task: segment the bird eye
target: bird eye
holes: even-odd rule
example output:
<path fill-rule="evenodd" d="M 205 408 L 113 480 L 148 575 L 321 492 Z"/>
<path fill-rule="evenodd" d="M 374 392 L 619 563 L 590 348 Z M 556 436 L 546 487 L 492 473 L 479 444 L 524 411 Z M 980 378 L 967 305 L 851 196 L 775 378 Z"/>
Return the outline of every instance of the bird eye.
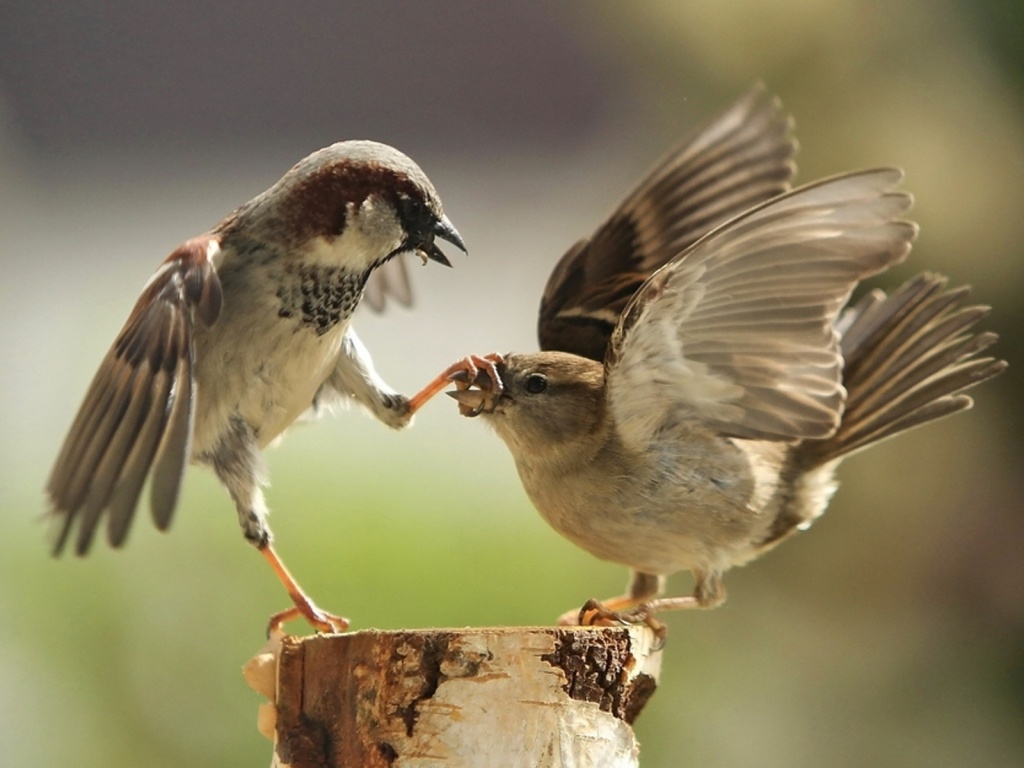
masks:
<path fill-rule="evenodd" d="M 547 377 L 541 374 L 535 373 L 528 376 L 525 383 L 525 388 L 528 393 L 533 394 L 538 394 L 546 390 L 548 383 Z"/>
<path fill-rule="evenodd" d="M 404 197 L 401 202 L 402 212 L 402 217 L 407 224 L 418 224 L 425 218 L 426 214 L 425 206 L 422 200 L 410 197 Z"/>

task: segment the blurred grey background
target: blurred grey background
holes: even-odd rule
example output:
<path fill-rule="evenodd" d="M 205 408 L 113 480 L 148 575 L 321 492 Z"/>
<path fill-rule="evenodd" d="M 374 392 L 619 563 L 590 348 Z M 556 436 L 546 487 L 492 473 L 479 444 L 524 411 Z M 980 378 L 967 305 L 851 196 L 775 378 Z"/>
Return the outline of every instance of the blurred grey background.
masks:
<path fill-rule="evenodd" d="M 1004 336 L 996 351 L 1013 363 L 1009 373 L 978 390 L 977 408 L 847 461 L 832 509 L 810 531 L 727 579 L 730 601 L 716 612 L 672 616 L 661 688 L 637 723 L 645 766 L 1020 766 L 1024 749 L 1024 478 L 1020 470 L 1024 265 L 1024 6 L 1015 0 L 694 2 L 340 3 L 58 2 L 10 0 L 0 5 L 0 382 L 3 387 L 0 504 L 0 742 L 7 765 L 160 766 L 265 765 L 270 747 L 254 730 L 258 698 L 243 685 L 238 668 L 262 643 L 265 619 L 285 597 L 262 560 L 241 540 L 230 502 L 207 471 L 190 472 L 172 535 L 159 535 L 141 514 L 126 550 L 54 561 L 47 554 L 41 489 L 54 456 L 95 368 L 151 272 L 180 240 L 203 231 L 314 149 L 343 138 L 376 138 L 415 157 L 435 182 L 472 255 L 454 255 L 455 269 L 414 269 L 416 307 L 358 316 L 357 326 L 389 383 L 410 393 L 461 354 L 533 349 L 538 295 L 554 262 L 575 239 L 591 230 L 668 146 L 761 78 L 796 117 L 801 182 L 865 165 L 894 164 L 904 167 L 923 231 L 910 261 L 879 282 L 891 286 L 923 268 L 942 271 L 996 308 L 988 325 Z M 617 594 L 627 572 L 576 550 L 543 525 L 522 492 L 506 449 L 480 422 L 462 419 L 442 397 L 426 408 L 411 431 L 395 435 L 356 411 L 296 429 L 268 457 L 274 484 L 269 496 L 280 551 L 319 603 L 368 627 L 544 623 L 588 597 Z M 676 593 L 690 589 L 683 574 L 671 582 Z"/>

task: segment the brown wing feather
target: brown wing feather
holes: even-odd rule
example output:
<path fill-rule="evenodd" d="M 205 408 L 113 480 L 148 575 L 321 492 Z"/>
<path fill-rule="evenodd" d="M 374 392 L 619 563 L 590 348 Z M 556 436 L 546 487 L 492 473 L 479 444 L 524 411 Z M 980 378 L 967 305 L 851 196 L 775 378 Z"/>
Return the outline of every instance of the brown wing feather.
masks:
<path fill-rule="evenodd" d="M 86 554 L 105 512 L 108 520 L 108 539 L 114 547 L 124 543 L 144 481 L 154 467 L 154 514 L 160 527 L 168 525 L 188 453 L 194 397 L 192 374 L 194 315 L 205 323 L 213 323 L 219 314 L 222 298 L 219 279 L 210 258 L 218 245 L 208 237 L 190 240 L 171 254 L 143 291 L 125 325 L 98 369 L 59 455 L 46 488 L 58 529 L 54 547 L 55 555 L 63 550 L 77 522 L 75 553 Z"/>
<path fill-rule="evenodd" d="M 764 88 L 758 84 L 735 103 L 672 150 L 650 172 L 591 238 L 579 241 L 560 259 L 547 283 L 541 304 L 538 330 L 541 349 L 567 351 L 601 362 L 620 312 L 647 277 L 717 225 L 766 200 L 787 191 L 795 169 L 792 159 L 797 147 L 791 136 L 791 120 L 782 113 L 779 103 L 766 95 Z"/>
<path fill-rule="evenodd" d="M 911 196 L 893 191 L 902 174 L 894 169 L 876 169 L 827 179 L 775 198 L 718 227 L 648 279 L 623 312 L 610 343 L 606 363 L 609 397 L 621 434 L 632 443 L 644 444 L 665 419 L 691 418 L 727 436 L 751 439 L 792 441 L 831 436 L 839 426 L 845 394 L 842 387 L 843 360 L 834 323 L 856 283 L 901 261 L 910 250 L 917 226 L 900 218 L 911 204 Z"/>
<path fill-rule="evenodd" d="M 150 498 L 153 520 L 159 530 L 167 530 L 176 504 L 185 467 L 188 461 L 194 417 L 195 382 L 192 375 L 193 357 L 189 355 L 184 357 L 176 373 L 176 378 L 172 392 L 174 400 L 170 407 L 167 425 L 159 447 L 152 474 Z"/>

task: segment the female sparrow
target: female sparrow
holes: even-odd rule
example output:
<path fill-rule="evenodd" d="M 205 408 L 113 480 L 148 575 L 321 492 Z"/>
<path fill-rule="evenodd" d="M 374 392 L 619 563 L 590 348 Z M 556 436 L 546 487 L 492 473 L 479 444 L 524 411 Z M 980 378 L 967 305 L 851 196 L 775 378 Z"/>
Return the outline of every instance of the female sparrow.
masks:
<path fill-rule="evenodd" d="M 823 513 L 836 487 L 834 472 L 841 459 L 881 439 L 972 405 L 963 391 L 1003 371 L 1005 362 L 975 356 L 995 340 L 995 334 L 970 331 L 988 308 L 963 304 L 968 289 L 944 291 L 944 279 L 923 274 L 888 296 L 876 290 L 843 312 L 856 283 L 905 259 L 918 228 L 901 218 L 911 204 L 911 196 L 893 190 L 903 175 L 893 168 L 850 173 L 762 199 L 720 225 L 717 214 L 744 190 L 747 144 L 731 145 L 728 124 L 747 97 L 649 175 L 594 236 L 571 249 L 555 267 L 541 302 L 539 331 L 542 353 L 467 358 L 444 372 L 461 385 L 452 393 L 465 416 L 484 416 L 510 449 L 525 489 L 538 511 L 558 532 L 598 557 L 627 565 L 633 573 L 626 594 L 561 617 L 564 623 L 614 618 L 649 621 L 658 611 L 719 605 L 725 598 L 722 573 L 755 558 Z M 668 574 L 690 569 L 696 582 L 691 596 L 660 598 Z"/>

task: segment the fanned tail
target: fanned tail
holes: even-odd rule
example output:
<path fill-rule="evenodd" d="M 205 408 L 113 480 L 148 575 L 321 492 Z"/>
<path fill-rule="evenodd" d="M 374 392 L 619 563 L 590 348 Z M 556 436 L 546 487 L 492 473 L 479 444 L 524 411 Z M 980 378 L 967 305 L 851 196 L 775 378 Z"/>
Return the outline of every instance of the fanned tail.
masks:
<path fill-rule="evenodd" d="M 946 278 L 927 272 L 909 281 L 887 297 L 881 290 L 870 293 L 842 316 L 838 325 L 844 362 L 843 382 L 848 394 L 839 430 L 826 439 L 805 441 L 796 449 L 803 467 L 818 466 L 846 456 L 903 431 L 971 407 L 974 401 L 963 392 L 1005 370 L 1007 363 L 994 357 L 977 357 L 998 338 L 994 332 L 973 332 L 973 326 L 990 313 L 987 306 L 964 304 L 970 289 L 966 286 L 945 290 Z"/>

